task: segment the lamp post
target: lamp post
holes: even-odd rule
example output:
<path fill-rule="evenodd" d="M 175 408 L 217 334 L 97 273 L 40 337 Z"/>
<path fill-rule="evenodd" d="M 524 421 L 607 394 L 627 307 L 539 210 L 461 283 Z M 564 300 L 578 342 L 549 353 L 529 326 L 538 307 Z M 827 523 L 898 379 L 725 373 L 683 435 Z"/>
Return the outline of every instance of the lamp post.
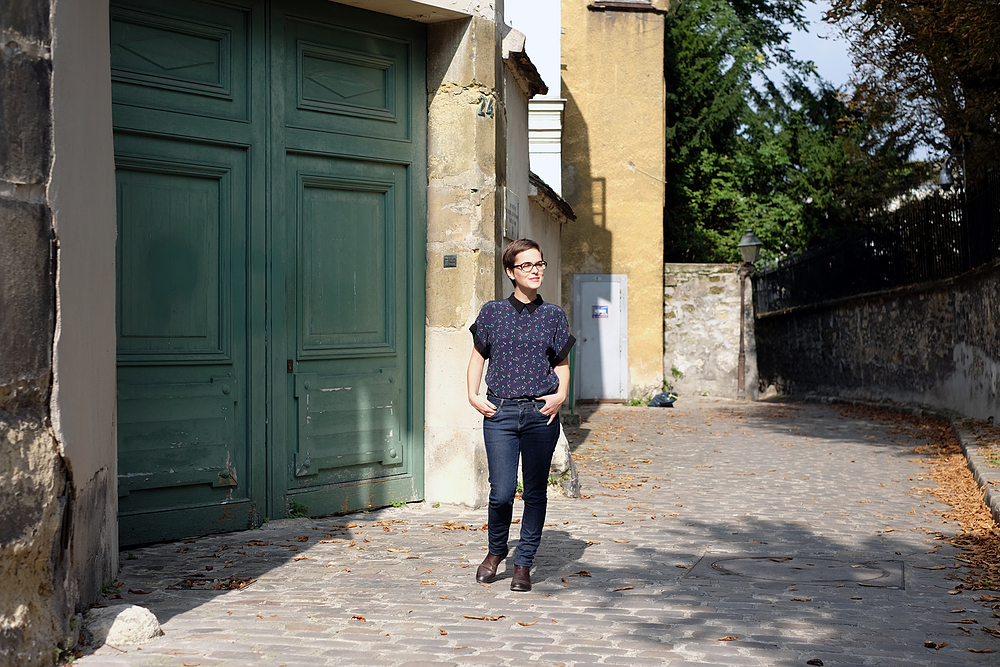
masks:
<path fill-rule="evenodd" d="M 740 305 L 740 338 L 738 360 L 738 393 L 737 397 L 740 401 L 745 399 L 745 345 L 744 341 L 745 317 L 745 280 L 754 271 L 754 264 L 759 258 L 760 249 L 763 244 L 749 228 L 738 245 L 743 261 L 739 269 L 741 307 Z"/>
<path fill-rule="evenodd" d="M 970 269 L 974 264 L 972 253 L 971 231 L 968 216 L 969 212 L 968 201 L 968 185 L 964 151 L 949 155 L 945 160 L 939 175 L 938 184 L 943 192 L 949 192 L 955 183 L 953 169 L 961 161 L 960 175 L 962 180 L 963 202 L 964 206 L 962 210 L 962 230 L 964 234 L 966 257 L 965 268 Z"/>

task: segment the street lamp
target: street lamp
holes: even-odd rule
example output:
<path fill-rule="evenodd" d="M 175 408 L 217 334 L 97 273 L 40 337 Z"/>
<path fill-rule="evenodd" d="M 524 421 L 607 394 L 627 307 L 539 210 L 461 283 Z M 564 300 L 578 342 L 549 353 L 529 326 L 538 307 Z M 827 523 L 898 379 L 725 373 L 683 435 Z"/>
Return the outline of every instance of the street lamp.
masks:
<path fill-rule="evenodd" d="M 754 263 L 758 260 L 762 243 L 752 230 L 748 229 L 738 245 L 743 261 L 739 269 L 741 307 L 740 312 L 740 339 L 738 361 L 738 400 L 745 400 L 745 345 L 744 341 L 745 305 L 745 280 L 754 271 Z"/>
<path fill-rule="evenodd" d="M 965 151 L 949 155 L 944 161 L 939 175 L 938 184 L 942 190 L 947 193 L 955 184 L 953 169 L 961 160 L 960 175 L 962 182 L 963 202 L 964 206 L 962 210 L 962 230 L 964 234 L 966 258 L 964 265 L 968 269 L 974 265 L 972 253 L 971 231 L 969 218 L 968 193 L 968 178 L 965 161 Z"/>

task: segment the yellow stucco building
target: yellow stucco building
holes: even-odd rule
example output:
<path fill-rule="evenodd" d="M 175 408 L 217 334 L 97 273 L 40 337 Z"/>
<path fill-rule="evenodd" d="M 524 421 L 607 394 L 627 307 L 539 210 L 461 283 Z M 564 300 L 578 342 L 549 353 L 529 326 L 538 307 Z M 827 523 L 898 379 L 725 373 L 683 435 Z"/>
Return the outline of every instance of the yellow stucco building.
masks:
<path fill-rule="evenodd" d="M 663 223 L 665 159 L 663 45 L 666 0 L 597 2 L 590 0 L 562 0 L 562 96 L 566 101 L 563 135 L 563 195 L 578 217 L 562 231 L 563 303 L 582 343 L 577 353 L 578 397 L 583 398 L 640 398 L 659 391 L 663 376 Z M 620 295 L 623 324 L 621 334 L 606 334 L 604 318 L 613 314 Z M 597 290 L 587 286 L 601 280 L 614 285 L 615 295 Z"/>

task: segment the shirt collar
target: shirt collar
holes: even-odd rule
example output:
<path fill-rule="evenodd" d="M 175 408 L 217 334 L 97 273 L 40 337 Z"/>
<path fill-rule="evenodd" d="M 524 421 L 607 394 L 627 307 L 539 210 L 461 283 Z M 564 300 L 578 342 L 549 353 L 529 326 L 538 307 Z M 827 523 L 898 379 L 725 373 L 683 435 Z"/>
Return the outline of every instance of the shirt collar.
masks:
<path fill-rule="evenodd" d="M 524 303 L 518 300 L 513 293 L 512 293 L 508 299 L 509 302 L 520 315 L 526 308 L 531 315 L 538 307 L 544 303 L 540 295 L 536 295 L 536 297 L 531 303 Z"/>

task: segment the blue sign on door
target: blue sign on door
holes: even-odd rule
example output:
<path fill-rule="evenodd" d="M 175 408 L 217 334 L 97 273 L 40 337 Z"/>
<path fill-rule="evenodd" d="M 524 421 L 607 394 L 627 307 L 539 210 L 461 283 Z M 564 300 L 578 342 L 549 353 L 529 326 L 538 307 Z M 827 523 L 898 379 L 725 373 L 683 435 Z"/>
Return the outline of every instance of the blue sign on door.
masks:
<path fill-rule="evenodd" d="M 592 318 L 598 318 L 603 319 L 609 317 L 608 305 L 596 305 L 592 307 Z"/>

